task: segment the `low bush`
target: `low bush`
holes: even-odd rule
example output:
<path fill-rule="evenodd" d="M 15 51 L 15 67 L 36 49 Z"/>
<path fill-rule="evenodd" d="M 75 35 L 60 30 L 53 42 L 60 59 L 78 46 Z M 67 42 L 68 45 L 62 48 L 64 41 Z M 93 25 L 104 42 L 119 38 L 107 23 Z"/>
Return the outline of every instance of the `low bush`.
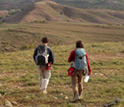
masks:
<path fill-rule="evenodd" d="M 34 45 L 30 44 L 32 45 L 25 45 L 20 48 L 20 50 L 26 50 L 34 48 Z"/>

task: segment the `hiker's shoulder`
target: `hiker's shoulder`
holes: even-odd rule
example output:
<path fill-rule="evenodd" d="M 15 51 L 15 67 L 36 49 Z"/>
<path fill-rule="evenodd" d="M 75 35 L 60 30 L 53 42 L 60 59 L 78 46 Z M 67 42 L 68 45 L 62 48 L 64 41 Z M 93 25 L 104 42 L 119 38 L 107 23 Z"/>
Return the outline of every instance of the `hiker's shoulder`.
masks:
<path fill-rule="evenodd" d="M 46 46 L 49 51 L 52 51 L 51 47 L 49 47 L 48 45 Z"/>
<path fill-rule="evenodd" d="M 75 50 L 76 49 L 72 50 L 70 54 L 71 56 L 75 55 Z"/>
<path fill-rule="evenodd" d="M 48 48 L 46 49 L 51 50 L 51 48 L 47 45 L 45 46 Z"/>
<path fill-rule="evenodd" d="M 42 47 L 44 47 L 44 45 L 40 44 L 42 45 L 38 45 L 37 48 Z"/>
<path fill-rule="evenodd" d="M 46 46 L 42 45 L 38 45 L 35 49 L 35 50 L 39 50 L 44 48 Z"/>
<path fill-rule="evenodd" d="M 76 48 L 75 50 L 74 48 L 71 52 L 71 53 L 75 53 Z"/>

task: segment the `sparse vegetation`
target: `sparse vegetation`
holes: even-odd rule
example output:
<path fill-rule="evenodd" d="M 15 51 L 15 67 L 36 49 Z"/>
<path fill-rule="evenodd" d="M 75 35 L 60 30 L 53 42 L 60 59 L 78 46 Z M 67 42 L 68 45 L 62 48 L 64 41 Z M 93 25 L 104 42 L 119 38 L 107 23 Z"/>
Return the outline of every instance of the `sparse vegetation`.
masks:
<path fill-rule="evenodd" d="M 87 22 L 91 23 L 108 24 L 112 25 L 113 24 L 119 25 L 123 23 L 124 23 L 124 12 L 122 11 L 104 10 L 92 10 L 86 9 L 88 10 L 80 9 L 77 8 L 61 5 L 51 1 L 42 1 L 44 2 L 39 2 L 29 7 L 28 7 L 14 16 L 13 17 L 9 17 L 4 20 L 8 23 L 17 23 L 34 22 L 50 21 L 63 22 L 69 22 L 78 23 L 82 22 L 87 23 Z M 62 15 L 59 14 L 63 13 L 62 14 Z M 13 12 L 12 13 L 13 15 Z M 35 14 L 36 13 L 38 14 Z"/>
<path fill-rule="evenodd" d="M 123 74 L 124 66 L 124 62 L 123 58 L 124 56 L 123 52 L 124 48 L 124 36 L 123 38 L 124 33 L 123 26 L 114 26 L 102 25 L 86 24 L 64 23 L 58 23 L 52 22 L 42 23 L 39 22 L 35 23 L 18 24 L 9 25 L 3 24 L 0 26 L 1 48 L 5 51 L 1 51 L 0 58 L 0 106 L 6 106 L 8 103 L 14 106 L 53 106 L 66 107 L 85 106 L 93 107 L 98 106 L 102 106 L 119 98 L 119 103 L 116 104 L 115 107 L 121 107 L 124 103 L 124 87 L 123 85 L 124 81 Z M 91 66 L 92 70 L 92 75 L 88 83 L 84 83 L 84 89 L 83 98 L 75 104 L 69 103 L 72 99 L 71 78 L 67 74 L 67 70 L 70 65 L 67 61 L 69 55 L 71 50 L 75 47 L 75 41 L 81 38 L 84 42 L 84 45 L 88 53 Z M 38 82 L 38 78 L 37 67 L 34 62 L 32 56 L 34 51 L 33 47 L 41 43 L 40 39 L 44 36 L 50 37 L 50 44 L 55 54 L 55 63 L 52 67 L 52 76 L 50 80 L 50 83 L 48 87 L 48 95 L 43 95 L 39 88 Z M 15 49 L 14 52 L 6 52 L 6 49 L 10 50 Z M 23 47 L 23 52 L 19 49 Z M 29 45 L 23 45 L 27 43 Z"/>
<path fill-rule="evenodd" d="M 89 107 L 101 107 L 118 99 L 118 103 L 115 103 L 113 107 L 123 107 L 124 103 L 124 59 L 123 61 L 124 55 L 124 11 L 102 10 L 98 10 L 99 8 L 101 9 L 105 8 L 119 10 L 123 10 L 124 8 L 122 0 L 91 0 L 52 0 L 64 4 L 69 4 L 69 5 L 87 9 L 88 10 L 83 10 L 65 6 L 60 5 L 50 1 L 39 3 L 33 4 L 37 1 L 43 1 L 41 0 L 21 0 L 0 0 L 0 10 L 6 10 L 4 11 L 0 11 L 0 77 L 0 107 L 25 107 L 29 106 L 36 107 L 82 107 L 86 106 Z M 91 66 L 92 71 L 92 75 L 88 83 L 84 83 L 84 90 L 82 99 L 76 103 L 69 103 L 72 99 L 71 78 L 67 75 L 67 71 L 70 65 L 67 61 L 69 55 L 71 50 L 75 48 L 75 41 L 80 39 L 83 40 L 85 48 L 88 54 Z M 41 43 L 41 37 L 47 36 L 50 40 L 50 45 L 53 50 L 55 54 L 55 62 L 52 68 L 52 75 L 48 89 L 48 94 L 44 95 L 39 88 L 37 67 L 33 60 L 33 54 L 35 47 Z M 13 23 L 24 22 L 29 22 L 31 23 L 11 24 L 6 24 L 2 22 L 7 22 L 7 20 Z M 8 19 L 5 19 L 7 16 L 16 14 L 19 10 L 23 12 Z M 98 9 L 93 11 L 93 8 Z M 98 24 L 92 24 L 94 23 L 100 23 Z"/>
<path fill-rule="evenodd" d="M 124 53 L 124 50 L 122 50 L 121 53 Z"/>
<path fill-rule="evenodd" d="M 62 4 L 76 7 L 86 9 L 105 9 L 120 10 L 124 10 L 124 1 L 122 0 L 91 0 L 93 1 L 89 0 L 77 0 L 79 1 L 75 0 L 53 0 L 51 1 L 56 1 L 58 3 Z"/>
<path fill-rule="evenodd" d="M 0 52 L 11 51 L 20 50 L 23 46 L 32 44 L 35 47 L 40 43 L 41 39 L 43 36 L 47 36 L 51 39 L 50 43 L 52 46 L 55 45 L 73 44 L 76 42 L 72 39 L 84 39 L 82 40 L 86 43 L 94 43 L 102 42 L 102 43 L 107 41 L 110 42 L 115 42 L 124 41 L 123 34 L 124 36 L 123 26 L 111 26 L 105 25 L 91 24 L 87 23 L 85 24 L 67 23 L 61 23 L 47 22 L 43 23 L 37 22 L 32 22 L 34 23 L 18 24 L 3 24 L 0 26 L 1 28 L 0 38 L 1 36 L 0 43 L 1 43 L 0 48 L 1 48 Z M 101 47 L 101 52 L 104 51 L 103 48 L 105 49 L 106 47 L 105 43 L 102 47 L 97 44 L 92 44 L 92 47 Z M 107 48 L 110 50 L 112 49 Z M 89 51 L 91 51 L 90 49 Z"/>
<path fill-rule="evenodd" d="M 85 9 L 107 9 L 105 8 L 109 9 L 120 10 L 124 10 L 124 1 L 122 0 L 91 0 L 93 1 L 89 0 L 77 0 L 79 1 L 75 0 L 51 0 L 61 4 L 72 6 Z M 3 5 L 0 5 L 0 10 L 4 10 L 8 9 L 6 10 L 17 9 L 24 9 L 28 6 L 30 6 L 34 4 L 34 3 L 40 1 L 44 1 L 42 0 L 32 0 L 34 1 L 28 0 L 1 0 L 0 3 L 1 4 Z"/>
<path fill-rule="evenodd" d="M 20 48 L 21 50 L 25 50 L 29 49 L 34 48 L 34 45 L 25 45 Z"/>
<path fill-rule="evenodd" d="M 21 11 L 22 10 L 17 9 L 15 10 L 13 9 L 9 11 L 8 12 L 9 15 L 14 15 Z"/>

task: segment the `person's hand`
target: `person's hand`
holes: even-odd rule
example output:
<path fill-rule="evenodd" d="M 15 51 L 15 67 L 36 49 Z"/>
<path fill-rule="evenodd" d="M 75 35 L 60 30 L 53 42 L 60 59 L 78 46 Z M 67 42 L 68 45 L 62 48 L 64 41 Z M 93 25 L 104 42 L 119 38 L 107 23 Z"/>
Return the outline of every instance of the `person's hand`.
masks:
<path fill-rule="evenodd" d="M 91 72 L 89 72 L 88 75 L 91 76 Z"/>

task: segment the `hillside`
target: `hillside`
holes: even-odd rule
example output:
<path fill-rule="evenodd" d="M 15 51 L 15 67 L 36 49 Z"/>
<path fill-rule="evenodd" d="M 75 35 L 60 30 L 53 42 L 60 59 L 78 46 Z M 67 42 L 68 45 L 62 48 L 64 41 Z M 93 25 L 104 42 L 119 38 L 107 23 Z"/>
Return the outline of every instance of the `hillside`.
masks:
<path fill-rule="evenodd" d="M 94 43 L 111 42 L 115 42 L 124 41 L 124 28 L 123 26 L 111 25 L 86 24 L 72 23 L 65 23 L 47 22 L 35 22 L 33 23 L 15 24 L 1 24 L 0 27 L 0 53 L 2 53 L 8 51 L 14 51 L 33 48 L 37 46 L 41 41 L 41 39 L 44 35 L 45 36 L 49 37 L 51 41 L 50 42 L 51 45 L 54 46 L 74 44 L 76 42 L 73 40 L 81 39 L 86 43 Z"/>
<path fill-rule="evenodd" d="M 8 15 L 8 11 L 3 10 L 5 11 L 0 11 L 0 20 L 4 18 Z"/>
<path fill-rule="evenodd" d="M 50 1 L 54 1 L 58 3 L 66 5 L 75 7 L 79 8 L 88 9 L 105 9 L 120 10 L 124 10 L 124 1 L 122 0 L 52 0 Z M 29 6 L 34 4 L 35 2 L 40 1 L 44 1 L 42 0 L 0 0 L 0 10 L 4 10 L 19 9 L 23 9 Z"/>
<path fill-rule="evenodd" d="M 20 23 L 27 22 L 44 21 L 51 21 L 72 22 L 85 22 L 105 24 L 123 24 L 124 22 L 124 11 L 120 11 L 104 10 L 87 10 L 75 8 L 58 4 L 54 2 L 50 1 L 44 1 L 42 2 L 37 2 L 36 4 L 29 7 L 19 13 L 14 16 L 10 17 L 4 21 L 8 22 L 6 23 Z"/>
<path fill-rule="evenodd" d="M 57 2 L 58 3 L 71 6 L 79 8 L 88 9 L 104 9 L 119 10 L 124 10 L 124 0 L 51 0 Z"/>
<path fill-rule="evenodd" d="M 27 8 L 27 7 L 32 5 L 36 2 L 39 1 L 43 1 L 41 0 L 0 0 L 0 10 L 5 10 L 18 9 L 23 9 Z"/>

